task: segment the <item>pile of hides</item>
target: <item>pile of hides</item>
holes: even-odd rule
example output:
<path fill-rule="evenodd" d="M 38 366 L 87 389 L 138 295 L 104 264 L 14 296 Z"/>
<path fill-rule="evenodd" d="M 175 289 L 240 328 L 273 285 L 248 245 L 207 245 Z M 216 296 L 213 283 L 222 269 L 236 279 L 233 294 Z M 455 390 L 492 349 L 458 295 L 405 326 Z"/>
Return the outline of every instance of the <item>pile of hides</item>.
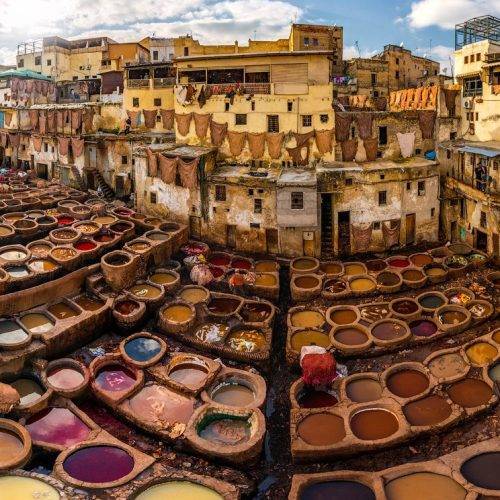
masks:
<path fill-rule="evenodd" d="M 386 221 L 382 223 L 382 230 L 383 238 L 386 249 L 388 249 L 395 245 L 399 245 L 399 237 L 401 221 L 399 219 L 394 221 Z"/>
<path fill-rule="evenodd" d="M 351 230 L 353 235 L 354 245 L 357 251 L 366 252 L 370 246 L 372 234 L 373 227 L 373 223 L 367 223 L 363 225 L 357 225 L 351 224 Z"/>

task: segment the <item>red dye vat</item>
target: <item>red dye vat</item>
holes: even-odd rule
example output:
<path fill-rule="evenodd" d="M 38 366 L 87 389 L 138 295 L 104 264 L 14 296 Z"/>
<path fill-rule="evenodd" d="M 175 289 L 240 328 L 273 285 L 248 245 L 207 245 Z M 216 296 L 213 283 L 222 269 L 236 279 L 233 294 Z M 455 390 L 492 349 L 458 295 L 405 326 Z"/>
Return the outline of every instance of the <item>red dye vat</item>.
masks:
<path fill-rule="evenodd" d="M 252 264 L 249 260 L 245 259 L 234 259 L 231 263 L 231 267 L 235 269 L 251 270 Z"/>
<path fill-rule="evenodd" d="M 94 243 L 90 241 L 80 241 L 75 244 L 74 245 L 75 249 L 82 251 L 89 251 L 95 249 L 97 245 Z"/>
<path fill-rule="evenodd" d="M 188 255 L 198 255 L 203 254 L 207 252 L 207 247 L 203 245 L 191 242 L 183 246 L 181 249 L 182 252 Z"/>
<path fill-rule="evenodd" d="M 134 467 L 134 459 L 125 451 L 120 448 L 113 446 L 97 446 L 97 445 L 79 449 L 67 457 L 63 464 L 63 468 L 72 478 L 89 483 L 106 483 L 116 481 L 126 476 L 131 473 Z"/>
<path fill-rule="evenodd" d="M 121 208 L 123 209 L 117 209 L 113 212 L 115 212 L 115 214 L 123 216 L 130 216 L 134 215 L 134 212 L 126 209 Z"/>
<path fill-rule="evenodd" d="M 224 270 L 222 268 L 215 266 L 211 266 L 213 265 L 209 266 L 210 271 L 215 279 L 219 278 L 224 274 Z"/>
<path fill-rule="evenodd" d="M 214 255 L 209 257 L 208 262 L 213 265 L 216 266 L 228 266 L 230 262 L 230 258 L 228 256 L 220 255 Z"/>
<path fill-rule="evenodd" d="M 113 240 L 114 238 L 111 234 L 103 233 L 104 234 L 99 234 L 94 237 L 94 240 L 101 243 L 104 242 L 109 242 Z"/>
<path fill-rule="evenodd" d="M 31 437 L 35 441 L 40 441 L 65 446 L 69 446 L 83 441 L 87 439 L 91 430 L 80 418 L 68 409 L 64 408 L 50 407 L 41 411 L 28 419 L 26 423 L 26 427 Z"/>
<path fill-rule="evenodd" d="M 409 259 L 403 258 L 394 258 L 389 261 L 389 264 L 394 267 L 402 268 L 407 267 L 411 264 L 410 263 Z"/>
<path fill-rule="evenodd" d="M 95 379 L 96 384 L 104 391 L 113 392 L 123 391 L 129 389 L 135 384 L 136 380 L 135 374 L 130 370 L 125 367 L 116 364 L 112 364 L 104 367 L 99 371 Z"/>
<path fill-rule="evenodd" d="M 58 225 L 61 226 L 66 226 L 71 224 L 76 221 L 75 220 L 75 219 L 69 216 L 62 215 L 57 217 Z"/>
<path fill-rule="evenodd" d="M 112 224 L 111 229 L 115 232 L 122 233 L 126 231 L 132 227 L 128 224 L 124 223 L 117 223 L 113 225 Z"/>
<path fill-rule="evenodd" d="M 139 306 L 136 302 L 126 300 L 126 301 L 119 302 L 119 303 L 115 305 L 115 308 L 120 314 L 125 315 L 129 315 L 140 307 Z"/>
<path fill-rule="evenodd" d="M 326 391 L 318 390 L 311 388 L 307 387 L 299 394 L 297 400 L 301 408 L 317 408 L 330 407 L 336 405 L 338 401 L 336 397 L 332 394 Z"/>
<path fill-rule="evenodd" d="M 410 323 L 409 326 L 412 334 L 418 337 L 429 337 L 433 335 L 437 330 L 437 326 L 433 322 L 426 320 L 417 320 Z"/>

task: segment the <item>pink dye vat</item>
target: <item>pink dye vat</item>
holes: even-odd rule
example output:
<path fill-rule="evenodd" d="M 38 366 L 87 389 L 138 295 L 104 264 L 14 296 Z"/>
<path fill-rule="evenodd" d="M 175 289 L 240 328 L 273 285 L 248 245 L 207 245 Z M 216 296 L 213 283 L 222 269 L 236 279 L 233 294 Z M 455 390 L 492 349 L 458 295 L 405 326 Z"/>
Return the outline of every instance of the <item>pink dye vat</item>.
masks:
<path fill-rule="evenodd" d="M 130 370 L 125 367 L 118 365 L 109 365 L 102 368 L 98 373 L 95 379 L 95 381 L 99 388 L 105 391 L 112 392 L 124 391 L 130 388 L 135 384 L 136 380 L 135 374 Z"/>

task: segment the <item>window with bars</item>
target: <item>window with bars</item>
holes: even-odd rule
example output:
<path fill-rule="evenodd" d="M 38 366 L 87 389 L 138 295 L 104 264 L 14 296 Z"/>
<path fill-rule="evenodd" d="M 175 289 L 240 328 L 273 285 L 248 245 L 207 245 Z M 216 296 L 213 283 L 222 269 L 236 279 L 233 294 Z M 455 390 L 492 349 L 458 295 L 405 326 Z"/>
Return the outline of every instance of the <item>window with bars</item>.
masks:
<path fill-rule="evenodd" d="M 425 181 L 418 181 L 418 196 L 425 196 Z"/>
<path fill-rule="evenodd" d="M 235 125 L 247 125 L 247 115 L 245 114 L 236 114 L 235 117 Z"/>
<path fill-rule="evenodd" d="M 486 228 L 487 226 L 487 221 L 486 212 L 482 211 L 481 210 L 480 217 L 480 225 L 482 228 Z"/>
<path fill-rule="evenodd" d="M 379 206 L 382 206 L 387 205 L 387 191 L 379 191 L 378 194 L 378 202 Z"/>
<path fill-rule="evenodd" d="M 277 115 L 267 115 L 267 118 L 268 132 L 272 133 L 273 132 L 279 132 L 279 116 Z"/>
<path fill-rule="evenodd" d="M 122 155 L 121 158 L 121 164 L 123 165 L 127 165 L 128 163 L 128 156 Z"/>
<path fill-rule="evenodd" d="M 292 192 L 291 195 L 291 209 L 298 210 L 302 210 L 304 207 L 304 196 L 303 192 Z"/>
<path fill-rule="evenodd" d="M 161 98 L 154 98 L 154 106 L 157 106 L 158 107 L 162 105 L 162 101 Z"/>
<path fill-rule="evenodd" d="M 262 212 L 262 199 L 257 198 L 255 199 L 254 200 L 254 213 L 259 214 L 263 213 Z"/>
<path fill-rule="evenodd" d="M 226 186 L 224 185 L 216 185 L 215 188 L 215 200 L 218 201 L 226 201 Z"/>
<path fill-rule="evenodd" d="M 139 98 L 135 97 L 134 97 L 132 101 L 133 108 L 134 107 L 139 107 Z"/>
<path fill-rule="evenodd" d="M 302 115 L 302 126 L 304 127 L 308 127 L 312 126 L 312 115 Z"/>

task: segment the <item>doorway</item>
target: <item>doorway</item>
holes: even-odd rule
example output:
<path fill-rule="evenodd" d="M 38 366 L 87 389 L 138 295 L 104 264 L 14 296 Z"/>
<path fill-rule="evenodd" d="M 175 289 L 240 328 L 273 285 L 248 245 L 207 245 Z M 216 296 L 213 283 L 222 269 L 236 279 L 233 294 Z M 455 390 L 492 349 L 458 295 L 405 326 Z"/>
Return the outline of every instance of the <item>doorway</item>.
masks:
<path fill-rule="evenodd" d="M 450 239 L 453 243 L 454 242 L 458 240 L 458 234 L 457 221 L 451 221 L 450 226 Z"/>
<path fill-rule="evenodd" d="M 338 249 L 340 254 L 349 254 L 351 250 L 350 231 L 350 211 L 344 211 L 338 213 Z"/>
<path fill-rule="evenodd" d="M 235 248 L 236 246 L 236 226 L 234 225 L 226 225 L 226 246 L 229 248 Z"/>
<path fill-rule="evenodd" d="M 198 239 L 200 239 L 201 235 L 201 218 L 196 216 L 190 216 L 189 218 L 190 234 L 191 238 Z"/>
<path fill-rule="evenodd" d="M 415 224 L 416 214 L 412 213 L 414 214 L 407 214 L 406 217 L 406 245 L 414 244 L 415 240 Z"/>
<path fill-rule="evenodd" d="M 321 251 L 323 256 L 326 257 L 333 253 L 332 222 L 332 195 L 329 193 L 321 194 Z"/>
<path fill-rule="evenodd" d="M 37 177 L 46 180 L 48 180 L 48 164 L 38 163 L 36 165 L 36 173 Z"/>
<path fill-rule="evenodd" d="M 487 252 L 488 241 L 488 237 L 487 233 L 484 232 L 477 229 L 476 230 L 476 248 L 484 252 Z"/>
<path fill-rule="evenodd" d="M 277 254 L 279 253 L 278 242 L 278 231 L 277 229 L 267 228 L 266 231 L 266 241 L 267 253 L 270 254 Z"/>

